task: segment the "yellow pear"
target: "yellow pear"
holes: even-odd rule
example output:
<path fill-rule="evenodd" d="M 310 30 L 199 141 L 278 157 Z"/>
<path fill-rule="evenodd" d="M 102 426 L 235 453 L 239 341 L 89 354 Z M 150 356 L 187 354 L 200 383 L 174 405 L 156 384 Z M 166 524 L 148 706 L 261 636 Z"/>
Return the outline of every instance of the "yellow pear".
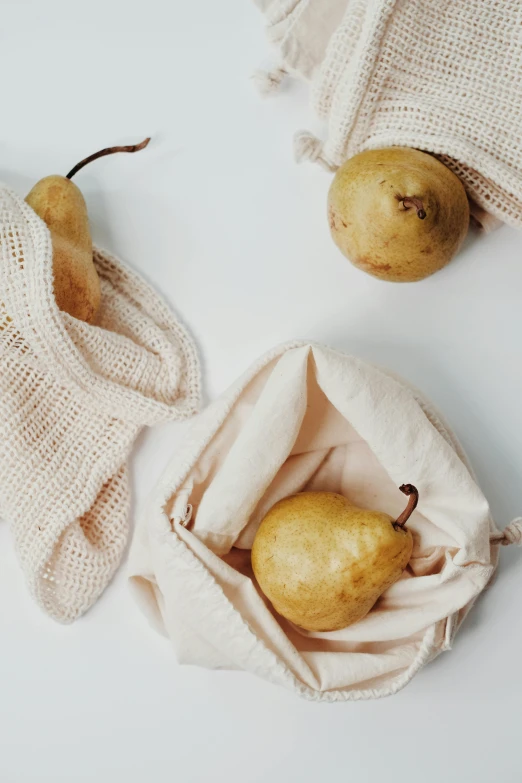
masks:
<path fill-rule="evenodd" d="M 371 609 L 379 598 L 401 575 L 411 557 L 413 542 L 411 533 L 405 526 L 418 501 L 418 491 L 411 485 L 402 485 L 400 490 L 409 497 L 407 507 L 397 520 L 384 513 L 355 507 L 342 495 L 329 492 L 305 492 L 288 497 L 275 504 L 262 521 L 255 537 L 252 549 L 252 567 L 259 585 L 278 613 L 298 626 L 310 631 L 329 631 L 341 629 L 362 619 Z"/>
<path fill-rule="evenodd" d="M 96 317 L 100 304 L 101 295 L 99 278 L 93 262 L 93 249 L 86 204 L 80 189 L 70 180 L 80 169 L 97 158 L 116 152 L 134 152 L 144 148 L 151 139 L 147 139 L 140 144 L 121 147 L 106 148 L 90 156 L 75 166 L 67 176 L 55 175 L 48 176 L 38 181 L 26 197 L 26 201 L 49 228 L 52 242 L 53 254 L 54 292 L 58 307 L 78 319 L 87 322 L 92 322 Z"/>
<path fill-rule="evenodd" d="M 46 224 L 50 230 L 53 252 L 54 291 L 58 307 L 76 318 L 88 322 L 93 321 L 99 309 L 101 295 L 99 278 L 93 263 L 93 251 L 86 204 L 81 192 L 72 181 L 63 176 L 52 175 L 39 180 L 26 197 L 26 201 Z"/>
<path fill-rule="evenodd" d="M 381 149 L 364 151 L 345 162 L 337 171 L 329 191 L 328 200 L 328 216 L 331 233 L 336 244 L 355 266 L 380 279 L 398 282 L 410 282 L 420 280 L 436 272 L 449 263 L 462 244 L 469 227 L 469 204 L 463 185 L 453 172 L 433 156 L 411 148 L 392 147 Z"/>

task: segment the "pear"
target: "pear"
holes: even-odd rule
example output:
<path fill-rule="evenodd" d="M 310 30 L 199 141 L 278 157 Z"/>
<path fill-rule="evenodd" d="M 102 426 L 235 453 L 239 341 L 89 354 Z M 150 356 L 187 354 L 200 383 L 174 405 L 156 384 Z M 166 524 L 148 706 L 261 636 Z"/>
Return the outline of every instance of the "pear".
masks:
<path fill-rule="evenodd" d="M 331 233 L 336 244 L 354 265 L 380 279 L 398 282 L 412 282 L 425 278 L 447 265 L 459 249 L 468 231 L 470 217 L 468 200 L 462 183 L 453 172 L 433 156 L 411 148 L 393 147 L 364 151 L 345 162 L 337 171 L 329 191 L 328 200 L 328 216 Z"/>
<path fill-rule="evenodd" d="M 53 254 L 54 293 L 58 307 L 78 319 L 91 323 L 98 312 L 101 296 L 99 279 L 93 261 L 93 251 L 86 204 L 81 192 L 73 182 L 63 176 L 51 175 L 42 179 L 35 185 L 27 196 L 26 201 L 47 225 L 51 234 Z"/>
<path fill-rule="evenodd" d="M 418 492 L 414 486 L 407 484 L 399 488 L 409 497 L 407 507 L 397 520 L 382 512 L 368 510 L 354 506 L 342 495 L 329 492 L 304 492 L 285 498 L 274 505 L 263 519 L 254 540 L 251 555 L 254 574 L 261 589 L 279 614 L 299 627 L 311 631 L 331 631 L 341 629 L 360 620 L 367 615 L 381 595 L 401 576 L 411 557 L 413 542 L 411 533 L 405 526 L 418 501 Z"/>
<path fill-rule="evenodd" d="M 93 249 L 86 203 L 80 190 L 71 180 L 74 175 L 87 164 L 103 156 L 117 152 L 134 152 L 144 148 L 151 139 L 147 138 L 140 144 L 121 147 L 106 148 L 88 157 L 75 166 L 67 176 L 53 175 L 45 177 L 37 182 L 27 196 L 26 201 L 49 228 L 53 251 L 54 294 L 58 307 L 78 319 L 90 323 L 94 321 L 99 310 L 101 297 L 100 282 L 93 260 Z"/>

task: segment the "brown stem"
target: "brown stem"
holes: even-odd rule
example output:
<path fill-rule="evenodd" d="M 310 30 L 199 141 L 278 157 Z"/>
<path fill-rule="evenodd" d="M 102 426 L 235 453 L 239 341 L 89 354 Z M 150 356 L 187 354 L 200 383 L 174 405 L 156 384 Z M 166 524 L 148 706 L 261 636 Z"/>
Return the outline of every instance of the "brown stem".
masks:
<path fill-rule="evenodd" d="M 409 484 L 405 484 L 400 486 L 399 490 L 408 496 L 408 503 L 405 509 L 393 524 L 395 529 L 399 528 L 404 529 L 407 522 L 418 504 L 419 494 L 415 486 Z"/>
<path fill-rule="evenodd" d="M 147 146 L 151 139 L 149 136 L 145 140 L 138 144 L 125 146 L 116 146 L 103 149 L 93 154 L 76 164 L 66 176 L 67 179 L 72 179 L 72 177 L 86 165 L 95 160 L 104 156 L 119 152 L 129 152 L 131 153 L 139 151 L 143 149 Z"/>
<path fill-rule="evenodd" d="M 401 200 L 404 207 L 407 210 L 411 208 L 415 208 L 417 213 L 418 218 L 422 220 L 426 218 L 426 212 L 424 208 L 422 200 L 416 197 L 406 197 Z"/>

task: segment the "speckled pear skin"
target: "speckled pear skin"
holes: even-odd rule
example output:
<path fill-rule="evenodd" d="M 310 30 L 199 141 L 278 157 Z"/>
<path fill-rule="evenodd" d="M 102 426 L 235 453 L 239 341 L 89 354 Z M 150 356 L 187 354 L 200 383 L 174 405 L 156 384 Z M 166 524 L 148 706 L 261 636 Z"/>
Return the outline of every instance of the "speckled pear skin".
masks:
<path fill-rule="evenodd" d="M 406 528 L 395 528 L 391 517 L 384 513 L 364 509 L 351 505 L 343 495 L 327 492 L 304 492 L 286 498 L 275 504 L 262 521 L 252 546 L 252 567 L 259 585 L 278 613 L 298 626 L 310 631 L 329 631 L 341 629 L 362 619 L 371 609 L 377 600 L 401 575 L 411 556 L 413 544 L 412 533 Z"/>
<path fill-rule="evenodd" d="M 446 266 L 459 250 L 469 228 L 469 205 L 465 190 L 459 178 L 447 167 L 433 156 L 410 148 L 392 147 L 381 149 L 364 151 L 345 162 L 337 171 L 329 191 L 328 200 L 328 217 L 332 237 L 339 248 L 355 266 L 380 279 L 397 282 L 412 282 L 425 278 Z M 402 199 L 414 197 L 420 200 L 426 216 L 421 220 L 415 207 L 405 208 Z"/>
<path fill-rule="evenodd" d="M 27 196 L 26 201 L 47 225 L 50 231 L 53 249 L 54 294 L 57 304 L 60 309 L 85 322 L 93 322 L 99 309 L 101 296 L 99 278 L 93 262 L 93 251 L 86 204 L 81 191 L 71 180 L 59 175 L 50 175 L 38 181 Z"/>

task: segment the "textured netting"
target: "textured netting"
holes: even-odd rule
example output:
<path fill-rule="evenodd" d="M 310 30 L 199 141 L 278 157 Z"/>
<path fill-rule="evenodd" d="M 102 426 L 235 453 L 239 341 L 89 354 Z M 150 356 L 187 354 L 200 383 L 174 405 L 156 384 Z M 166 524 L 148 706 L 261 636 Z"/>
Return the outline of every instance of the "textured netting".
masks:
<path fill-rule="evenodd" d="M 199 363 L 191 339 L 151 288 L 108 254 L 95 250 L 95 262 L 101 280 L 102 296 L 101 315 L 96 325 L 87 325 L 58 310 L 53 293 L 52 248 L 48 229 L 26 203 L 6 188 L 0 188 L 0 512 L 11 526 L 18 554 L 32 595 L 46 612 L 57 620 L 68 623 L 87 610 L 102 592 L 119 564 L 128 536 L 129 494 L 126 458 L 141 426 L 192 415 L 199 405 Z"/>
<path fill-rule="evenodd" d="M 322 143 L 308 134 L 298 136 L 296 156 L 314 160 L 332 169 L 363 149 L 396 145 L 419 148 L 437 155 L 461 177 L 471 199 L 490 214 L 513 226 L 522 227 L 522 136 L 520 132 L 522 113 L 522 4 L 517 0 L 481 0 L 477 2 L 457 2 L 450 0 L 287 0 L 255 0 L 267 15 L 269 36 L 279 49 L 282 65 L 291 73 L 312 81 L 313 106 L 328 125 L 327 139 Z"/>

